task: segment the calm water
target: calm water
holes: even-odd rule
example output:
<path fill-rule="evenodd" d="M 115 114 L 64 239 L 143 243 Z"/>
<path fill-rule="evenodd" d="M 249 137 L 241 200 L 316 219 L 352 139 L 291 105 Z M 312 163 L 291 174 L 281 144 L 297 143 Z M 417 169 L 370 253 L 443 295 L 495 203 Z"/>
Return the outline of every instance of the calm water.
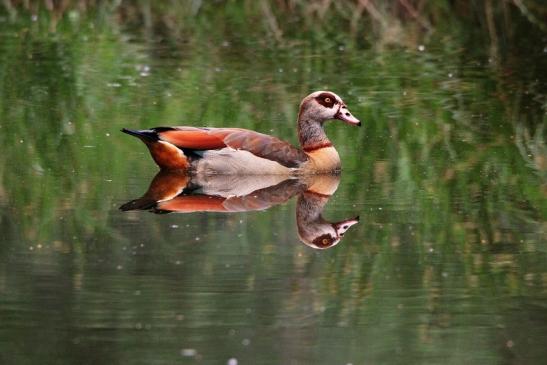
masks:
<path fill-rule="evenodd" d="M 418 47 L 377 50 L 299 42 L 281 47 L 234 35 L 204 37 L 191 42 L 165 43 L 98 22 L 61 23 L 55 33 L 46 32 L 40 22 L 2 20 L 0 27 L 0 139 L 3 151 L 0 157 L 0 360 L 7 364 L 377 364 L 538 364 L 547 358 L 547 295 L 545 85 L 543 43 L 532 47 L 534 56 L 504 66 L 460 47 L 459 41 L 447 39 Z M 316 250 L 301 242 L 297 229 L 298 193 L 259 211 L 223 213 L 211 212 L 156 214 L 145 211 L 120 211 L 119 206 L 144 194 L 158 171 L 141 142 L 119 132 L 122 127 L 141 128 L 163 125 L 236 126 L 266 132 L 296 143 L 295 122 L 300 98 L 319 88 L 339 93 L 364 126 L 359 129 L 334 121 L 326 127 L 344 162 L 339 184 L 322 214 L 330 222 L 361 216 L 339 244 L 326 250 Z"/>

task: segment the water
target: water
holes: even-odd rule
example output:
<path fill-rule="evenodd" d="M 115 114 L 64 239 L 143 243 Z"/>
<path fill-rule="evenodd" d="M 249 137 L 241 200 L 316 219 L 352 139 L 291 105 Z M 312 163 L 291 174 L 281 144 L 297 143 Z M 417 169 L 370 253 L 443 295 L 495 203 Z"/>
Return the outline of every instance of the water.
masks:
<path fill-rule="evenodd" d="M 509 69 L 457 47 L 457 39 L 406 48 L 378 50 L 297 43 L 281 47 L 231 35 L 164 44 L 127 29 L 82 19 L 78 26 L 61 23 L 54 34 L 23 22 L 3 22 L 0 28 L 0 140 L 4 149 L 0 159 L 1 242 L 0 249 L 0 354 L 1 363 L 262 364 L 540 363 L 546 356 L 547 322 L 546 172 L 545 155 L 545 76 L 534 66 L 543 59 L 523 58 Z M 302 242 L 296 219 L 300 191 L 262 211 L 207 212 L 156 214 L 145 211 L 121 211 L 118 207 L 144 194 L 157 171 L 143 144 L 119 131 L 122 127 L 141 128 L 161 125 L 236 126 L 268 133 L 296 143 L 295 122 L 300 98 L 319 88 L 339 93 L 364 126 L 359 129 L 332 121 L 326 130 L 341 155 L 344 171 L 322 214 L 330 222 L 361 216 L 336 246 L 319 251 Z"/>

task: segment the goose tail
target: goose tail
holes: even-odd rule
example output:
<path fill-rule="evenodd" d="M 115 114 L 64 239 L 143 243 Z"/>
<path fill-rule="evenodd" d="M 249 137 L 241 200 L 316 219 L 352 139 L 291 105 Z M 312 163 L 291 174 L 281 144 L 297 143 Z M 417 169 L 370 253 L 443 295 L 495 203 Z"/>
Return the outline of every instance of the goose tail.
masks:
<path fill-rule="evenodd" d="M 156 142 L 160 139 L 156 131 L 152 130 L 133 130 L 125 128 L 120 129 L 122 132 L 136 137 L 142 140 L 143 142 L 148 143 Z"/>
<path fill-rule="evenodd" d="M 163 170 L 186 170 L 189 166 L 189 162 L 187 157 L 182 150 L 172 143 L 162 140 L 155 129 L 147 130 L 134 130 L 123 128 L 121 131 L 127 134 L 137 137 L 145 143 L 149 150 L 151 155 L 158 166 Z"/>

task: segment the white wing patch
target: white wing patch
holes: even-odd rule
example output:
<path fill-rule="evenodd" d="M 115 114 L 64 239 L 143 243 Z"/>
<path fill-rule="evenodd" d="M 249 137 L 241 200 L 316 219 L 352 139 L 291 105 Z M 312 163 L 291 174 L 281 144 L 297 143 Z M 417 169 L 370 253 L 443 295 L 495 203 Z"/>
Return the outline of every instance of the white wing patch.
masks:
<path fill-rule="evenodd" d="M 209 150 L 204 152 L 202 158 L 197 161 L 196 170 L 196 174 L 213 175 L 283 175 L 290 175 L 294 169 L 288 168 L 282 165 L 277 162 L 262 158 L 255 155 L 250 152 L 243 150 L 235 150 L 231 148 L 225 148 L 218 150 Z"/>

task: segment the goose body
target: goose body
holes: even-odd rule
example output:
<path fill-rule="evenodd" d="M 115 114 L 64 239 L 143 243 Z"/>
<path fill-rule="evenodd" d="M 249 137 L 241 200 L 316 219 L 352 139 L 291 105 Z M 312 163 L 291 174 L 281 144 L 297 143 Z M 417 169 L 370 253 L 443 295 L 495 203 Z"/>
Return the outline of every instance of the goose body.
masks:
<path fill-rule="evenodd" d="M 154 160 L 162 170 L 185 170 L 191 174 L 202 175 L 220 174 L 225 175 L 284 175 L 329 173 L 339 171 L 341 166 L 339 155 L 324 132 L 323 125 L 327 120 L 338 119 L 350 124 L 360 126 L 361 122 L 352 115 L 340 97 L 329 91 L 317 91 L 302 99 L 297 122 L 298 134 L 301 150 L 288 143 L 272 136 L 241 128 L 204 128 L 183 126 L 179 127 L 159 127 L 146 130 L 131 130 L 123 128 L 123 132 L 140 138 L 147 146 Z"/>

